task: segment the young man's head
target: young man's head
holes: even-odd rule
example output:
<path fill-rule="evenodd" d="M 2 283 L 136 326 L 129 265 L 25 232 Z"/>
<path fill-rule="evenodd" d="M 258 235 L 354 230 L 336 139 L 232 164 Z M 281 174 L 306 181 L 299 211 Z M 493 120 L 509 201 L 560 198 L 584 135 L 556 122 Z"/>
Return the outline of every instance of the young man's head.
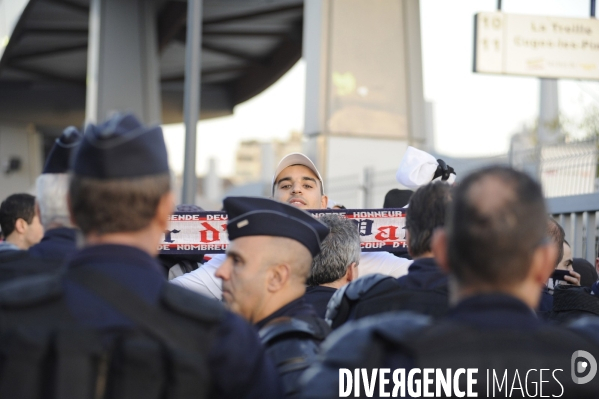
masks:
<path fill-rule="evenodd" d="M 320 251 L 320 244 L 328 233 L 328 228 L 309 214 L 294 207 L 263 198 L 229 197 L 224 200 L 224 207 L 229 217 L 227 229 L 231 243 L 227 251 L 227 259 L 216 272 L 216 276 L 223 280 L 223 298 L 231 310 L 253 323 L 260 321 L 288 303 L 302 296 L 305 291 L 305 284 L 310 272 L 312 259 Z"/>
<path fill-rule="evenodd" d="M 433 249 L 440 265 L 451 272 L 457 297 L 463 298 L 469 295 L 488 292 L 501 292 L 517 297 L 534 309 L 537 305 L 542 287 L 553 270 L 557 251 L 555 247 L 547 244 L 546 235 L 547 217 L 541 186 L 525 174 L 506 167 L 497 166 L 483 169 L 466 177 L 454 192 L 454 199 L 449 211 L 445 231 L 437 232 L 433 241 Z"/>
<path fill-rule="evenodd" d="M 354 222 L 345 218 L 332 214 L 321 216 L 318 220 L 330 228 L 330 233 L 322 243 L 320 252 L 312 261 L 311 275 L 308 279 L 308 285 L 313 286 L 326 285 L 337 289 L 358 277 L 358 267 L 361 249 L 359 232 Z"/>
<path fill-rule="evenodd" d="M 44 231 L 39 219 L 35 213 L 35 197 L 31 195 L 22 193 L 24 194 L 14 194 L 6 198 L 0 205 L 0 226 L 4 239 L 8 242 L 16 246 L 20 249 L 25 250 L 36 244 L 42 239 Z"/>
<path fill-rule="evenodd" d="M 173 196 L 170 190 L 170 177 L 166 150 L 161 128 L 143 126 L 131 115 L 118 115 L 99 126 L 89 125 L 75 158 L 69 192 L 69 202 L 71 214 L 75 223 L 83 232 L 89 243 L 118 243 L 140 247 L 150 253 L 155 254 L 162 232 L 166 229 L 168 217 L 174 208 Z"/>
<path fill-rule="evenodd" d="M 446 210 L 451 200 L 451 188 L 448 183 L 441 182 L 436 183 L 430 183 L 418 189 L 411 197 L 407 211 L 406 220 L 406 235 L 409 253 L 414 259 L 424 257 L 432 257 L 431 246 L 432 237 L 435 229 L 444 225 L 446 216 Z"/>
<path fill-rule="evenodd" d="M 326 208 L 328 199 L 324 192 L 322 177 L 315 166 L 309 158 L 302 154 L 298 153 L 292 153 L 283 158 L 276 169 L 273 179 L 272 195 L 274 200 L 286 203 L 302 209 L 322 209 Z"/>
<path fill-rule="evenodd" d="M 564 239 L 562 252 L 563 254 L 556 268 L 558 270 L 566 270 L 570 271 L 573 270 L 573 260 L 572 251 L 569 243 L 565 240 Z"/>
<path fill-rule="evenodd" d="M 559 223 L 554 219 L 552 217 L 548 217 L 547 222 L 547 235 L 551 242 L 555 247 L 557 251 L 557 256 L 555 266 L 556 268 L 562 258 L 564 253 L 564 249 L 565 233 L 563 229 Z"/>

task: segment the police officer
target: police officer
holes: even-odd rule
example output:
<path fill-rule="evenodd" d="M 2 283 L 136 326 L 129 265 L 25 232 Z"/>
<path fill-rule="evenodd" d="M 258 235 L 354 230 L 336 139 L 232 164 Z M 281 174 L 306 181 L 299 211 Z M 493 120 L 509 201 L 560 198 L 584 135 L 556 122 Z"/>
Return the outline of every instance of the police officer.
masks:
<path fill-rule="evenodd" d="M 439 267 L 433 257 L 431 242 L 434 231 L 445 224 L 446 209 L 451 199 L 450 186 L 443 182 L 434 182 L 421 187 L 411 197 L 406 218 L 406 236 L 409 254 L 414 260 L 409 269 L 408 274 L 397 279 L 381 275 L 368 275 L 352 282 L 335 293 L 330 303 L 327 318 L 334 329 L 347 321 L 394 310 L 409 310 L 437 317 L 445 315 L 448 309 L 448 277 Z"/>
<path fill-rule="evenodd" d="M 290 205 L 263 198 L 231 197 L 224 199 L 224 206 L 229 218 L 227 226 L 230 243 L 225 261 L 215 273 L 223 282 L 223 298 L 229 308 L 255 325 L 268 354 L 273 358 L 283 380 L 286 397 L 294 397 L 297 393 L 297 379 L 303 370 L 313 362 L 318 351 L 318 345 L 328 333 L 328 325 L 317 316 L 313 307 L 306 302 L 304 298 L 306 280 L 309 274 L 313 257 L 319 253 L 321 241 L 328 235 L 329 229 L 306 212 Z"/>
<path fill-rule="evenodd" d="M 65 129 L 61 136 L 57 139 L 49 155 L 41 175 L 36 180 L 36 212 L 40 219 L 45 231 L 42 241 L 28 249 L 32 257 L 43 260 L 47 269 L 53 269 L 55 265 L 61 265 L 65 259 L 74 254 L 77 249 L 77 239 L 78 231 L 71 222 L 67 204 L 67 196 L 69 181 L 68 171 L 71 154 L 78 144 L 81 138 L 81 134 L 76 128 L 71 126 Z"/>
<path fill-rule="evenodd" d="M 596 362 L 592 363 L 591 357 L 599 352 L 598 319 L 578 324 L 575 331 L 545 324 L 536 317 L 534 311 L 539 301 L 540 291 L 555 266 L 556 248 L 546 241 L 546 210 L 540 186 L 525 174 L 506 167 L 491 167 L 476 172 L 465 178 L 455 192 L 445 229 L 436 232 L 432 245 L 439 266 L 451 273 L 450 296 L 453 307 L 445 318 L 431 324 L 430 318 L 400 312 L 374 316 L 349 323 L 330 335 L 323 345 L 326 349 L 323 359 L 306 372 L 303 387 L 303 398 L 320 398 L 339 397 L 340 389 L 365 396 L 365 385 L 360 380 L 354 381 L 363 388 L 358 392 L 345 381 L 340 380 L 340 369 L 347 368 L 352 375 L 371 376 L 373 369 L 389 368 L 388 381 L 393 373 L 399 382 L 403 370 L 403 392 L 413 392 L 412 396 L 431 396 L 424 392 L 437 392 L 436 396 L 463 397 L 471 393 L 481 397 L 527 397 L 539 395 L 559 397 L 596 398 L 599 387 L 599 378 L 585 380 L 596 372 Z M 390 386 L 378 379 L 373 397 L 390 392 Z M 586 365 L 595 371 L 581 379 L 577 375 L 585 364 L 578 361 L 580 356 L 587 358 Z M 352 373 L 358 368 L 367 368 L 361 373 Z M 449 376 L 451 385 L 443 384 Z"/>
<path fill-rule="evenodd" d="M 117 115 L 101 125 L 89 125 L 75 156 L 69 192 L 69 200 L 72 217 L 85 236 L 85 247 L 72 257 L 63 276 L 46 276 L 20 280 L 0 290 L 0 340 L 3 344 L 0 350 L 0 397 L 25 398 L 49 397 L 54 398 L 128 398 L 132 397 L 147 398 L 251 398 L 280 397 L 280 387 L 276 371 L 266 356 L 253 328 L 242 319 L 225 310 L 219 303 L 167 283 L 155 258 L 160 240 L 174 205 L 165 144 L 160 127 L 143 127 L 133 115 Z"/>

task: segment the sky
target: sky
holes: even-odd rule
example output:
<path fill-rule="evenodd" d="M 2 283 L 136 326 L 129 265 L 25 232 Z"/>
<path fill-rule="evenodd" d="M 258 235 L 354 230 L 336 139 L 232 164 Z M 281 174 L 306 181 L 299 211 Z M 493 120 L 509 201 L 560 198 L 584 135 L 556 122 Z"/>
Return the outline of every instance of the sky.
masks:
<path fill-rule="evenodd" d="M 539 107 L 539 80 L 535 78 L 477 74 L 472 72 L 473 40 L 473 19 L 476 12 L 495 11 L 497 0 L 420 0 L 424 88 L 425 99 L 433 103 L 436 151 L 443 154 L 466 157 L 496 155 L 507 152 L 511 135 L 534 123 Z M 218 173 L 222 176 L 231 176 L 234 172 L 235 152 L 240 141 L 252 139 L 269 140 L 274 138 L 285 139 L 292 130 L 303 130 L 305 78 L 305 62 L 301 60 L 278 81 L 257 96 L 235 107 L 233 115 L 202 121 L 198 124 L 197 157 L 197 173 L 201 175 L 206 172 L 209 158 L 216 159 Z M 589 16 L 590 0 L 502 0 L 502 11 L 507 13 L 545 15 L 584 18 Z M 572 120 L 580 119 L 585 108 L 593 104 L 599 105 L 599 82 L 587 81 L 559 80 L 559 93 L 560 111 Z M 173 170 L 181 174 L 183 162 L 184 130 L 182 124 L 164 126 L 165 137 Z"/>

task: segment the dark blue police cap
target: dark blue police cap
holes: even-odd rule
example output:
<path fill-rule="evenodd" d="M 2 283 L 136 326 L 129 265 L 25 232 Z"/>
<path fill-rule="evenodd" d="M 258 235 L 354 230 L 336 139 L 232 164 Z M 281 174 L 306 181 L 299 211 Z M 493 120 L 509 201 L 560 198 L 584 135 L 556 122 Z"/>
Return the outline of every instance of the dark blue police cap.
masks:
<path fill-rule="evenodd" d="M 99 179 L 130 178 L 168 173 L 169 169 L 167 153 L 162 131 L 159 126 L 145 127 L 131 114 L 118 114 L 99 125 L 88 124 L 82 142 L 75 156 L 73 167 L 73 171 L 76 175 Z"/>
<path fill-rule="evenodd" d="M 239 237 L 264 235 L 290 238 L 299 242 L 309 250 L 314 258 L 320 251 L 320 244 L 329 233 L 329 228 L 320 222 L 307 212 L 290 205 L 265 198 L 245 197 L 226 197 L 224 201 L 224 208 L 228 215 L 227 231 L 231 241 Z"/>
<path fill-rule="evenodd" d="M 67 173 L 70 168 L 71 153 L 78 145 L 81 139 L 81 134 L 76 127 L 70 126 L 65 129 L 60 137 L 56 139 L 55 143 L 46 161 L 42 174 L 56 174 Z"/>

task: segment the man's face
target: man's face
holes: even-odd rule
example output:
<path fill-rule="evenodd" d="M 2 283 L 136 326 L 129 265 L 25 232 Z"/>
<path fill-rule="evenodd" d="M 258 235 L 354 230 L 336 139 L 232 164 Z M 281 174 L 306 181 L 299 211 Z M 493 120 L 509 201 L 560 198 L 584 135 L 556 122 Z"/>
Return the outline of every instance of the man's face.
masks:
<path fill-rule="evenodd" d="M 230 243 L 225 262 L 216 270 L 216 276 L 222 279 L 223 298 L 231 310 L 251 322 L 257 322 L 255 314 L 264 306 L 266 300 L 268 271 L 270 265 L 268 259 L 264 257 L 267 252 L 265 247 L 270 245 L 270 236 L 248 236 L 235 239 Z"/>
<path fill-rule="evenodd" d="M 24 233 L 24 242 L 27 247 L 28 248 L 40 242 L 44 234 L 44 230 L 39 218 L 36 214 L 32 220 L 31 224 L 23 223 L 26 227 Z"/>
<path fill-rule="evenodd" d="M 558 270 L 573 270 L 573 260 L 571 248 L 568 244 L 564 243 L 564 252 L 563 256 L 561 260 L 556 268 Z"/>
<path fill-rule="evenodd" d="M 321 194 L 321 184 L 317 176 L 308 167 L 301 165 L 293 165 L 284 169 L 275 179 L 274 196 L 275 201 L 284 202 L 302 209 L 326 209 L 327 197 Z"/>

